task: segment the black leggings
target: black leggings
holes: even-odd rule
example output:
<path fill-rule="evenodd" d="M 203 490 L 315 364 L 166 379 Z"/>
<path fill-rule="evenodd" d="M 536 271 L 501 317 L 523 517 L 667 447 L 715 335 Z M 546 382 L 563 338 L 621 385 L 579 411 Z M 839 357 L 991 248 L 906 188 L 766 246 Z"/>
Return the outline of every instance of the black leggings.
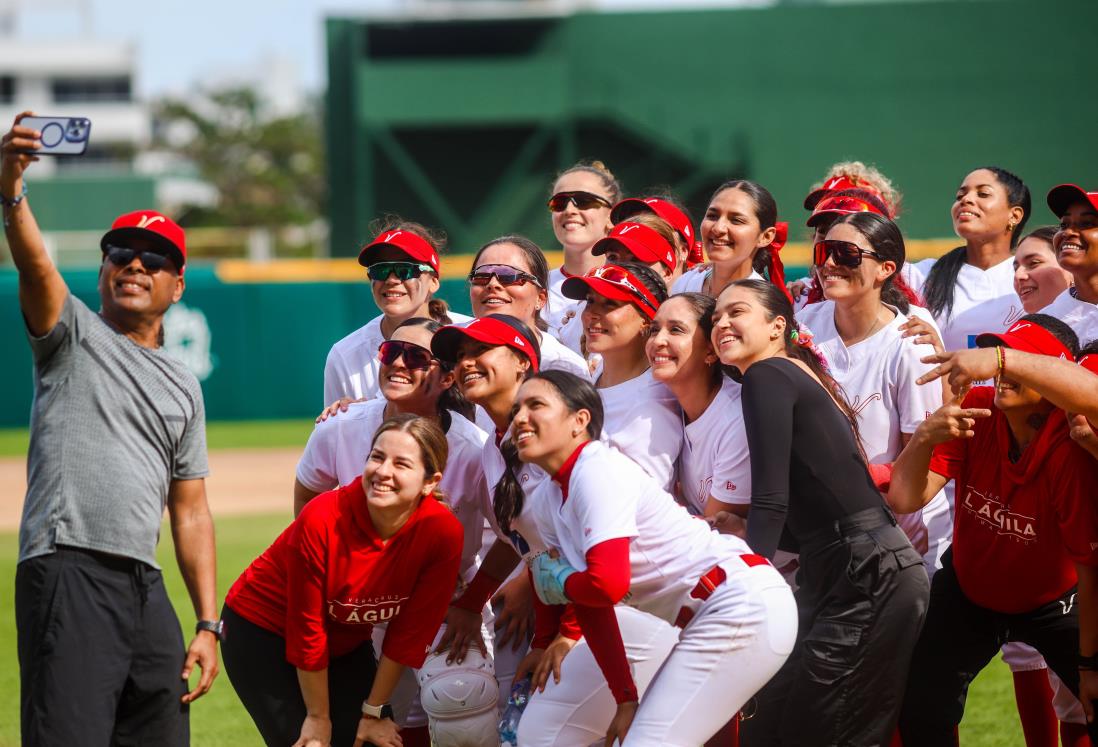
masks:
<path fill-rule="evenodd" d="M 801 543 L 801 586 L 796 595 L 800 619 L 798 645 L 781 670 L 756 696 L 757 714 L 742 723 L 741 742 L 746 747 L 874 747 L 888 744 L 900 709 L 908 665 L 926 611 L 929 582 L 920 557 L 901 530 L 889 521 L 882 524 L 883 509 L 852 515 L 844 536 L 819 546 Z"/>
<path fill-rule="evenodd" d="M 227 629 L 221 649 L 226 672 L 241 701 L 256 725 L 266 744 L 277 747 L 288 747 L 297 741 L 306 715 L 306 710 L 295 667 L 285 660 L 285 638 L 249 622 L 226 605 L 221 613 Z M 352 652 L 331 660 L 328 667 L 329 703 L 333 745 L 352 745 L 361 715 L 362 702 L 368 697 L 376 671 L 376 663 L 371 641 L 367 641 Z"/>

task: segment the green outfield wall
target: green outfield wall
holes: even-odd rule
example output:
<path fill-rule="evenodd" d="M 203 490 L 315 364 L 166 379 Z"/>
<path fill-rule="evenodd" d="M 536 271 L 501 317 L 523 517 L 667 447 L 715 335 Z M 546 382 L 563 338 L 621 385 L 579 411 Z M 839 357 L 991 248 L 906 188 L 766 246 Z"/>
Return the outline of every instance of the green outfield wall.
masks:
<path fill-rule="evenodd" d="M 1000 165 L 1022 175 L 1035 193 L 1034 225 L 1053 221 L 1042 197 L 1057 182 L 1098 183 L 1098 100 L 1091 75 L 1079 59 L 1094 47 L 1098 3 L 1093 0 L 966 0 L 899 2 L 781 3 L 769 8 L 578 14 L 551 18 L 481 18 L 452 22 L 391 18 L 331 18 L 327 23 L 329 89 L 326 104 L 333 256 L 352 256 L 369 234 L 369 221 L 391 211 L 448 230 L 456 251 L 469 251 L 494 236 L 517 231 L 553 247 L 544 204 L 551 174 L 581 158 L 602 158 L 635 194 L 651 185 L 670 184 L 699 217 L 714 186 L 730 176 L 755 178 L 774 192 L 782 215 L 796 227 L 804 216 L 800 201 L 833 162 L 855 158 L 877 164 L 904 192 L 901 224 L 909 238 L 950 236 L 949 205 L 964 173 L 978 165 Z"/>
<path fill-rule="evenodd" d="M 166 348 L 183 359 L 201 380 L 209 419 L 258 419 L 299 417 L 317 413 L 322 403 L 322 373 L 327 352 L 333 343 L 377 315 L 366 282 L 223 283 L 211 267 L 190 267 L 187 272 L 187 287 L 181 303 L 172 309 L 166 323 Z M 18 303 L 17 276 L 13 271 L 0 271 L 0 348 L 6 352 L 0 371 L 0 427 L 24 426 L 28 421 L 33 395 L 33 367 Z M 97 275 L 94 269 L 65 271 L 64 278 L 76 296 L 98 309 Z M 458 311 L 469 311 L 465 281 L 444 281 L 441 295 Z"/>

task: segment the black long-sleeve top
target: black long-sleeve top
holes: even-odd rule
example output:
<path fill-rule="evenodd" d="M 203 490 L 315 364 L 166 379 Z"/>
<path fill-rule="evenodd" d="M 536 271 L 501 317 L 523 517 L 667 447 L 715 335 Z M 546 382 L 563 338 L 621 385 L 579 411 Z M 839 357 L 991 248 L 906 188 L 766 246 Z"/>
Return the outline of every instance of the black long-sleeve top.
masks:
<path fill-rule="evenodd" d="M 784 531 L 794 544 L 828 524 L 858 511 L 885 505 L 868 472 L 848 420 L 824 388 L 794 362 L 784 358 L 771 358 L 752 364 L 743 377 L 741 399 L 751 457 L 752 495 L 746 540 L 755 552 L 772 559 Z M 787 541 L 782 546 L 794 550 Z"/>

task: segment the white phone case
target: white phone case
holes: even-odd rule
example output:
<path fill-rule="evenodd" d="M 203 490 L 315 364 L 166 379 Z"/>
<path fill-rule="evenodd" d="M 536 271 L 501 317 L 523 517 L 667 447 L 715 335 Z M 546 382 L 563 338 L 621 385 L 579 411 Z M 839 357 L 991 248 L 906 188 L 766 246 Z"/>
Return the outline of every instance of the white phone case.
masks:
<path fill-rule="evenodd" d="M 42 147 L 35 151 L 35 155 L 82 155 L 86 150 L 90 135 L 91 123 L 89 119 L 81 117 L 36 116 L 22 118 L 20 126 L 32 128 L 40 132 Z"/>

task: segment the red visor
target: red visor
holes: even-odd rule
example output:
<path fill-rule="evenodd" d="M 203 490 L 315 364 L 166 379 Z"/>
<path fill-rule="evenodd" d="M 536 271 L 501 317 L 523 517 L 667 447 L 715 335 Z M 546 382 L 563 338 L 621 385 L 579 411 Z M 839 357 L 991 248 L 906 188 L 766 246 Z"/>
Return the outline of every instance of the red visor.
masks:
<path fill-rule="evenodd" d="M 1080 202 L 1089 203 L 1094 209 L 1098 211 L 1098 192 L 1088 192 L 1073 184 L 1062 184 L 1055 187 L 1048 193 L 1047 200 L 1048 206 L 1057 217 L 1062 217 L 1073 203 Z"/>
<path fill-rule="evenodd" d="M 660 262 L 673 271 L 676 265 L 674 249 L 656 230 L 642 224 L 628 221 L 617 224 L 606 238 L 601 239 L 594 244 L 591 251 L 595 255 L 605 254 L 616 245 L 621 245 L 642 263 Z"/>
<path fill-rule="evenodd" d="M 540 359 L 540 350 L 536 341 L 530 339 L 516 326 L 512 326 L 507 320 L 517 321 L 512 316 L 491 314 L 462 324 L 446 326 L 436 332 L 431 343 L 431 349 L 434 355 L 442 361 L 452 364 L 457 362 L 457 351 L 463 339 L 470 338 L 491 345 L 502 345 L 507 346 L 524 355 L 530 360 L 533 372 L 538 372 Z"/>
<path fill-rule="evenodd" d="M 437 275 L 439 271 L 439 257 L 433 246 L 426 240 L 413 232 L 405 230 L 392 230 L 379 235 L 361 251 L 358 259 L 359 265 L 368 266 L 376 262 L 409 260 L 429 264 Z"/>
<path fill-rule="evenodd" d="M 836 192 L 854 188 L 863 189 L 879 194 L 877 190 L 870 187 L 862 180 L 857 177 L 842 175 L 827 179 L 821 187 L 809 193 L 804 200 L 804 206 L 806 210 L 813 210 L 823 197 L 832 192 Z"/>
<path fill-rule="evenodd" d="M 686 247 L 692 247 L 696 239 L 696 235 L 690 221 L 684 212 L 668 201 L 657 197 L 647 198 L 629 198 L 620 202 L 611 209 L 611 220 L 616 224 L 627 220 L 632 216 L 642 212 L 650 212 L 665 220 L 683 239 Z"/>
<path fill-rule="evenodd" d="M 578 300 L 584 300 L 589 290 L 610 299 L 633 303 L 646 317 L 653 319 L 659 306 L 659 302 L 642 283 L 630 271 L 616 265 L 605 265 L 593 269 L 584 275 L 567 278 L 561 286 L 561 293 L 566 297 Z"/>
<path fill-rule="evenodd" d="M 1066 359 L 1070 361 L 1074 359 L 1067 347 L 1049 331 L 1037 324 L 1023 319 L 1016 322 L 1004 333 L 982 333 L 976 339 L 976 346 L 981 347 L 992 347 L 1000 345 L 1016 350 Z"/>
<path fill-rule="evenodd" d="M 829 195 L 820 199 L 806 223 L 810 227 L 814 227 L 828 217 L 833 218 L 840 216 L 863 212 L 869 212 L 887 217 L 882 213 L 878 207 L 867 201 L 853 196 Z"/>

